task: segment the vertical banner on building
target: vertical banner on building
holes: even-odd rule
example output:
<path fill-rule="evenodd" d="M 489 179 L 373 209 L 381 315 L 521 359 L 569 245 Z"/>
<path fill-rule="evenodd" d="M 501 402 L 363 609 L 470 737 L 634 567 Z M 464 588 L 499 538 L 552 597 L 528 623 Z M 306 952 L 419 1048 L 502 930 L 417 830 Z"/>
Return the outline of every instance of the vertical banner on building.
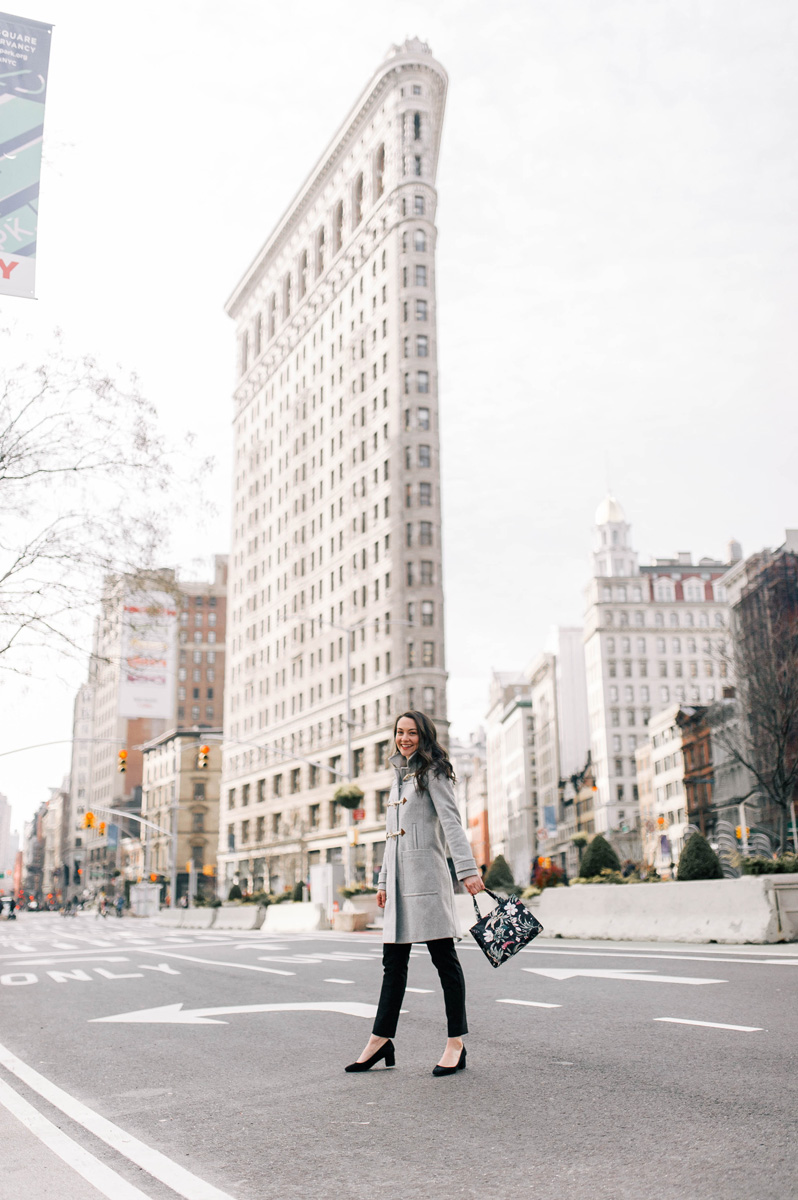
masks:
<path fill-rule="evenodd" d="M 37 21 L 0 13 L 0 295 L 34 298 L 39 188 L 44 117 L 52 26 Z"/>
<path fill-rule="evenodd" d="M 121 654 L 119 716 L 126 718 L 169 718 L 173 716 L 176 673 L 178 613 L 174 599 L 165 592 L 129 593 L 125 597 L 121 637 Z"/>

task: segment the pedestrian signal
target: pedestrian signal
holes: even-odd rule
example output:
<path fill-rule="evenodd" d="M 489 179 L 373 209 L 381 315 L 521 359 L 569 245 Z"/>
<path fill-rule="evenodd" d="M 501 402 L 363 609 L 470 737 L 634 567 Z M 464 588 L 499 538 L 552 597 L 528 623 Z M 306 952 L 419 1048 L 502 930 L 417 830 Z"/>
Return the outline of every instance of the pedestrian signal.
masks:
<path fill-rule="evenodd" d="M 198 769 L 207 769 L 208 765 L 208 758 L 210 751 L 210 747 L 207 745 L 200 745 L 198 752 L 197 765 Z"/>
<path fill-rule="evenodd" d="M 118 765 L 117 769 L 119 773 L 126 773 L 126 762 L 128 755 L 128 751 L 123 749 L 118 752 Z"/>

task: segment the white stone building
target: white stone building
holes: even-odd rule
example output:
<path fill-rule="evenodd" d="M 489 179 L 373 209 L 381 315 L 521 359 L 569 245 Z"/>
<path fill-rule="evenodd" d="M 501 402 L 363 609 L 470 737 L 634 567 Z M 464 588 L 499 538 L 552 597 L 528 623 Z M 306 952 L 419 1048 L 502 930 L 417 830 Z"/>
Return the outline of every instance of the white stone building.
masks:
<path fill-rule="evenodd" d="M 523 673 L 494 672 L 491 681 L 490 706 L 486 719 L 488 816 L 491 858 L 501 854 L 509 864 L 517 885 L 526 885 L 530 876 L 531 862 L 537 851 L 537 774 L 535 744 L 535 728 L 529 681 Z"/>
<path fill-rule="evenodd" d="M 689 552 L 641 566 L 631 545 L 630 528 L 618 501 L 608 495 L 596 511 L 592 563 L 592 578 L 586 590 L 585 648 L 592 760 L 598 789 L 595 813 L 597 833 L 636 825 L 638 814 L 635 752 L 647 735 L 650 717 L 675 702 L 711 703 L 720 698 L 726 678 L 720 647 L 727 638 L 728 606 L 721 578 L 729 565 L 706 557 L 694 564 Z"/>
<path fill-rule="evenodd" d="M 649 752 L 638 755 L 638 788 L 646 793 L 645 814 L 641 831 L 645 861 L 654 865 L 660 874 L 670 876 L 670 862 L 677 863 L 684 843 L 687 826 L 684 759 L 682 749 L 682 732 L 677 720 L 682 705 L 678 704 L 668 706 L 651 718 L 648 730 Z"/>
<path fill-rule="evenodd" d="M 331 800 L 337 785 L 351 774 L 365 793 L 354 858 L 358 878 L 370 879 L 383 854 L 383 807 L 391 781 L 384 764 L 396 715 L 407 708 L 423 709 L 447 732 L 442 589 L 435 269 L 436 170 L 448 77 L 423 43 L 414 40 L 394 48 L 367 85 L 233 293 L 226 309 L 237 325 L 238 360 L 234 421 L 234 492 L 220 853 L 228 885 L 236 875 L 262 876 L 265 863 L 340 861 L 349 838 L 342 809 Z"/>

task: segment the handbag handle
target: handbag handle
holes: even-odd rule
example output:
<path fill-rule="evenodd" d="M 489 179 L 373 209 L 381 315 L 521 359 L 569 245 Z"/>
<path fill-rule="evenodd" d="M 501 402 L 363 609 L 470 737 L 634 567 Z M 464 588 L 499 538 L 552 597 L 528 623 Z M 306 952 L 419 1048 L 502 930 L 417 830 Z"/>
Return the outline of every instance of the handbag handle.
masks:
<path fill-rule="evenodd" d="M 471 896 L 478 920 L 482 920 L 482 913 L 481 913 L 477 902 L 476 895 Z M 497 895 L 486 887 L 482 889 L 500 905 L 502 898 Z"/>

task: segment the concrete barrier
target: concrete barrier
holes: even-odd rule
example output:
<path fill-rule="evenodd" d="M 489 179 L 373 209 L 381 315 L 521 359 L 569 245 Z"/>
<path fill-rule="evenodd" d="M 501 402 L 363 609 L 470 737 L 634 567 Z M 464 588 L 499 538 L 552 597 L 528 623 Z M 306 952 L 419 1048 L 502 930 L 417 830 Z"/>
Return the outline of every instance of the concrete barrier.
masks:
<path fill-rule="evenodd" d="M 753 943 L 759 944 L 798 939 L 798 874 L 777 876 L 744 877 L 737 879 L 619 885 L 582 885 L 545 889 L 534 909 L 543 926 L 545 935 L 572 938 L 684 942 Z"/>
<path fill-rule="evenodd" d="M 264 922 L 264 915 L 266 911 L 263 907 L 255 904 L 248 904 L 239 906 L 223 906 L 214 910 L 216 915 L 213 926 L 215 930 L 254 930 L 261 928 Z"/>
<path fill-rule="evenodd" d="M 324 905 L 319 903 L 286 901 L 279 904 L 269 905 L 266 911 L 266 916 L 262 932 L 297 933 L 331 929 Z"/>
<path fill-rule="evenodd" d="M 190 929 L 207 929 L 214 926 L 217 909 L 205 906 L 183 910 L 180 927 Z"/>
<path fill-rule="evenodd" d="M 182 925 L 184 910 L 179 909 L 162 908 L 155 919 L 156 923 L 164 926 L 179 927 Z"/>

